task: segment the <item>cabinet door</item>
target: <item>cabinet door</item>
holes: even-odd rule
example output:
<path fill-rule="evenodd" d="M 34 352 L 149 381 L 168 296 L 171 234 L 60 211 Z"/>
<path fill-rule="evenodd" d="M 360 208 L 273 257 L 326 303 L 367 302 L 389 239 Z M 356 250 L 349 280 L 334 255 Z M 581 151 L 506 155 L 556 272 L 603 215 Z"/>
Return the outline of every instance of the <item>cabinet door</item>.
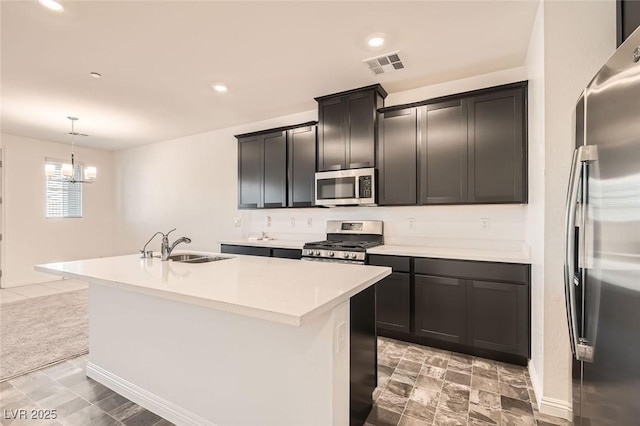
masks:
<path fill-rule="evenodd" d="M 221 244 L 221 252 L 224 253 L 232 254 L 251 255 L 256 256 L 271 257 L 271 248 L 263 247 L 245 246 L 235 245 Z"/>
<path fill-rule="evenodd" d="M 439 277 L 424 275 L 415 275 L 414 322 L 414 331 L 417 335 L 444 341 L 465 344 L 466 340 L 466 300 L 465 281 L 459 279 Z"/>
<path fill-rule="evenodd" d="M 317 167 L 318 171 L 337 170 L 346 168 L 346 151 L 345 128 L 345 104 L 342 98 L 332 98 L 319 102 L 318 153 L 318 163 Z"/>
<path fill-rule="evenodd" d="M 316 140 L 317 126 L 309 126 L 290 130 L 288 135 L 289 177 L 288 207 L 308 207 L 314 204 L 315 194 L 314 190 L 315 180 L 316 154 Z"/>
<path fill-rule="evenodd" d="M 346 108 L 347 150 L 347 168 L 375 167 L 375 156 L 376 110 L 373 91 L 350 95 L 345 98 Z"/>
<path fill-rule="evenodd" d="M 528 357 L 529 337 L 529 314 L 527 285 L 485 281 L 469 280 L 467 292 L 468 318 L 468 334 L 469 344 L 475 347 L 481 348 Z"/>
<path fill-rule="evenodd" d="M 421 108 L 422 117 L 422 132 L 420 168 L 420 204 L 459 204 L 467 201 L 467 104 L 466 100 L 457 100 L 437 104 L 427 105 Z"/>
<path fill-rule="evenodd" d="M 238 208 L 255 208 L 262 207 L 263 157 L 263 139 L 257 136 L 253 137 L 238 139 Z"/>
<path fill-rule="evenodd" d="M 287 203 L 286 196 L 287 153 L 286 148 L 286 132 L 277 132 L 272 134 L 264 135 L 264 172 L 263 207 L 267 208 L 286 207 Z"/>
<path fill-rule="evenodd" d="M 493 203 L 526 202 L 526 146 L 523 89 L 515 89 L 469 98 L 468 117 L 469 147 L 468 154 L 469 169 L 468 190 L 468 201 L 475 203 Z"/>
<path fill-rule="evenodd" d="M 376 284 L 376 304 L 377 326 L 379 328 L 408 333 L 410 332 L 410 275 L 407 273 L 400 273 L 394 272 Z"/>
<path fill-rule="evenodd" d="M 416 204 L 417 158 L 417 150 L 418 146 L 417 111 L 416 107 L 382 113 L 380 117 L 380 135 L 378 153 L 378 171 L 379 205 L 405 205 Z"/>

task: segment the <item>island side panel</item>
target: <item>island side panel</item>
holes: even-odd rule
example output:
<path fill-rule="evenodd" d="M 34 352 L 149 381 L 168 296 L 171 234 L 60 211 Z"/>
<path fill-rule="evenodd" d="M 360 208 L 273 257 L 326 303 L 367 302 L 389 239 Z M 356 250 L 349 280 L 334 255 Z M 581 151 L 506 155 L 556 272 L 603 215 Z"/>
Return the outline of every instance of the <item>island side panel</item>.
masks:
<path fill-rule="evenodd" d="M 349 425 L 349 332 L 341 348 L 336 335 L 340 323 L 350 330 L 349 301 L 299 327 L 285 325 L 98 284 L 89 283 L 90 351 L 87 372 L 89 376 L 138 403 L 178 424 L 257 425 Z"/>

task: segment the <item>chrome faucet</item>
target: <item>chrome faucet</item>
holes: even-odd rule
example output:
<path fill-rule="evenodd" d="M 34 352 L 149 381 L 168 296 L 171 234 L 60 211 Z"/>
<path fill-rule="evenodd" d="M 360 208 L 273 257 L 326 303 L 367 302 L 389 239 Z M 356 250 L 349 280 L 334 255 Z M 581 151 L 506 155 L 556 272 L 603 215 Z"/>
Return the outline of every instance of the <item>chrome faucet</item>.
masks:
<path fill-rule="evenodd" d="M 168 235 L 172 232 L 176 230 L 176 227 L 165 234 L 159 231 L 154 234 L 147 242 L 144 246 L 142 250 L 140 250 L 141 258 L 152 258 L 153 254 L 153 251 L 146 251 L 147 246 L 158 234 L 162 235 L 161 252 L 161 261 L 168 261 L 171 253 L 176 246 L 181 243 L 191 243 L 191 239 L 187 237 L 182 237 L 176 240 L 173 244 L 169 245 Z"/>
<path fill-rule="evenodd" d="M 170 246 L 168 236 L 172 232 L 176 230 L 176 227 L 165 234 L 163 236 L 161 247 L 161 261 L 165 261 L 169 260 L 169 256 L 176 246 L 181 243 L 191 243 L 191 239 L 187 237 L 182 237 L 173 242 Z"/>

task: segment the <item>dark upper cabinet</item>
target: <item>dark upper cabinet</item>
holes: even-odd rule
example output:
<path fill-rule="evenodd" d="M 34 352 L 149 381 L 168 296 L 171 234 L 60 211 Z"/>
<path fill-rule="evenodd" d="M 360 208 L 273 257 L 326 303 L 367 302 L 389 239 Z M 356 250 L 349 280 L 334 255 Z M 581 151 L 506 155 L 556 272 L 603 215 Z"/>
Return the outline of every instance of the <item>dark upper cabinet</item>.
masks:
<path fill-rule="evenodd" d="M 467 202 L 467 99 L 461 99 L 452 101 L 432 104 L 421 107 L 421 132 L 423 136 L 420 142 L 420 204 L 458 204 Z"/>
<path fill-rule="evenodd" d="M 262 198 L 263 167 L 264 163 L 263 156 L 264 148 L 263 138 L 256 136 L 251 137 L 238 138 L 238 202 L 239 208 L 256 208 L 261 206 Z"/>
<path fill-rule="evenodd" d="M 408 105 L 380 109 L 380 135 L 378 145 L 379 205 L 498 203 L 523 203 L 527 201 L 526 81 L 436 99 Z"/>
<path fill-rule="evenodd" d="M 526 179 L 526 138 L 524 88 L 511 89 L 468 98 L 468 202 L 473 203 L 498 203 L 527 202 Z"/>
<path fill-rule="evenodd" d="M 261 207 L 268 208 L 286 207 L 287 203 L 287 145 L 286 132 L 277 132 L 272 134 L 264 135 L 264 169 L 263 192 L 263 202 Z"/>
<path fill-rule="evenodd" d="M 310 122 L 302 124 L 240 135 L 235 136 L 238 140 L 238 208 L 270 208 L 311 206 L 314 199 L 314 183 L 316 148 L 316 122 Z"/>
<path fill-rule="evenodd" d="M 528 301 L 528 289 L 526 285 L 513 283 L 472 280 L 467 280 L 467 325 L 469 344 L 475 347 L 485 349 L 527 357 L 529 344 L 528 320 L 529 316 Z"/>
<path fill-rule="evenodd" d="M 382 107 L 387 94 L 379 84 L 362 88 L 316 98 L 318 105 L 318 146 L 317 171 L 335 170 L 375 166 L 375 153 L 377 138 L 377 109 Z"/>
<path fill-rule="evenodd" d="M 400 110 L 389 111 L 380 114 L 379 119 L 380 136 L 378 152 L 378 204 L 383 205 L 405 205 L 416 204 L 416 186 L 418 178 L 417 170 L 418 124 L 417 108 L 407 108 Z"/>
<path fill-rule="evenodd" d="M 239 208 L 286 207 L 286 134 L 283 130 L 273 133 L 238 137 L 238 192 Z"/>
<path fill-rule="evenodd" d="M 415 274 L 414 323 L 415 334 L 421 336 L 443 341 L 463 344 L 466 343 L 466 290 L 465 281 L 459 279 Z"/>
<path fill-rule="evenodd" d="M 313 125 L 292 129 L 288 131 L 288 196 L 288 207 L 306 207 L 314 205 L 314 187 L 315 179 L 317 126 Z"/>
<path fill-rule="evenodd" d="M 636 0 L 616 0 L 617 10 L 617 19 L 616 21 L 617 27 L 616 35 L 618 48 L 640 25 L 640 2 Z"/>

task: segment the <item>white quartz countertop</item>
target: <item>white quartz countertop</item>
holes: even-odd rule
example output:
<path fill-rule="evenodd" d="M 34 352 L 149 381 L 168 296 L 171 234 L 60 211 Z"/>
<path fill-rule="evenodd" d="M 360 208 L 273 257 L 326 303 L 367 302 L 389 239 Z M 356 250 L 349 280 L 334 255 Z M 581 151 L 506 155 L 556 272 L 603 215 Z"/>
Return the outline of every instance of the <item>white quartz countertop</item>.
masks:
<path fill-rule="evenodd" d="M 143 293 L 290 325 L 300 326 L 311 317 L 328 311 L 391 273 L 391 268 L 383 267 L 249 256 L 208 253 L 203 254 L 225 257 L 229 259 L 207 263 L 193 264 L 170 261 L 163 262 L 158 258 L 142 259 L 137 255 L 132 255 L 44 264 L 34 267 L 38 271 Z"/>
<path fill-rule="evenodd" d="M 383 245 L 366 250 L 368 254 L 390 255 L 420 257 L 448 259 L 468 260 L 513 263 L 530 264 L 531 260 L 529 251 L 524 248 L 511 250 L 501 249 L 482 249 L 476 248 L 444 247 L 408 246 L 400 245 Z"/>
<path fill-rule="evenodd" d="M 290 240 L 280 239 L 258 240 L 252 239 L 227 239 L 225 240 L 220 240 L 219 243 L 221 244 L 238 245 L 246 246 L 265 247 L 275 248 L 298 249 L 302 249 L 305 241 Z"/>

